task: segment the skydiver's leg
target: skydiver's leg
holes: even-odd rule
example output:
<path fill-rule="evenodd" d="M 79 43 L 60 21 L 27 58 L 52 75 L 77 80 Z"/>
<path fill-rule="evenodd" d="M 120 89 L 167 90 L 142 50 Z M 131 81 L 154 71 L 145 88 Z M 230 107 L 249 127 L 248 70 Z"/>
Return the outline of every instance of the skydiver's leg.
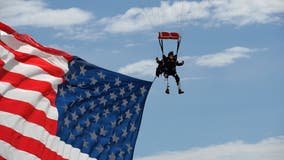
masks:
<path fill-rule="evenodd" d="M 166 74 L 164 75 L 166 79 L 166 81 L 167 85 L 166 83 L 167 87 L 165 91 L 166 94 L 169 94 L 170 93 L 169 88 L 168 75 L 169 74 Z"/>
<path fill-rule="evenodd" d="M 179 85 L 180 87 L 180 79 L 177 73 L 173 74 L 173 75 L 176 81 L 178 87 Z"/>
<path fill-rule="evenodd" d="M 178 93 L 181 94 L 185 92 L 183 90 L 182 92 L 181 86 L 180 79 L 177 73 L 175 73 L 174 76 L 175 79 L 178 87 Z"/>

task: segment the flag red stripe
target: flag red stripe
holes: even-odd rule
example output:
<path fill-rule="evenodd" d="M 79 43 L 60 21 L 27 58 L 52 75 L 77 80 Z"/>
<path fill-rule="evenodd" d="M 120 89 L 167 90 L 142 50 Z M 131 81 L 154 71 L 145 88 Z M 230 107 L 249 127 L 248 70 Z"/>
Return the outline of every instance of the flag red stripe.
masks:
<path fill-rule="evenodd" d="M 12 129 L 2 125 L 0 125 L 0 131 L 1 129 L 0 135 L 0 139 L 10 144 L 16 148 L 20 150 L 22 150 L 32 154 L 38 157 L 43 160 L 48 160 L 52 159 L 57 160 L 64 160 L 64 158 L 58 155 L 54 152 L 47 148 L 46 147 L 45 145 L 38 141 L 34 139 L 24 136 L 17 132 Z"/>
<path fill-rule="evenodd" d="M 5 62 L 0 59 L 0 68 L 2 68 L 4 66 Z"/>
<path fill-rule="evenodd" d="M 0 105 L 0 111 L 8 112 L 14 114 L 16 114 L 24 118 L 28 121 L 39 125 L 45 128 L 50 134 L 55 135 L 56 135 L 57 126 L 57 122 L 58 121 L 47 118 L 46 114 L 42 111 L 36 109 L 31 105 L 28 103 L 11 99 L 4 97 L 0 95 L 0 100 L 1 98 Z"/>
<path fill-rule="evenodd" d="M 24 43 L 26 43 L 32 46 L 50 54 L 58 56 L 63 56 L 66 60 L 70 61 L 72 60 L 72 56 L 69 54 L 63 51 L 47 47 L 42 46 L 42 45 L 37 42 L 30 36 L 26 34 L 21 34 L 17 32 L 12 28 L 1 22 L 0 23 L 0 30 L 1 30 L 9 34 L 12 34 L 15 38 Z"/>
<path fill-rule="evenodd" d="M 38 66 L 51 75 L 55 76 L 56 77 L 62 77 L 64 75 L 64 71 L 60 68 L 57 67 L 47 62 L 39 57 L 35 55 L 32 55 L 16 51 L 11 48 L 3 42 L 0 39 L 0 45 L 2 46 L 10 52 L 14 54 L 15 56 L 15 58 L 14 59 L 22 63 Z"/>
<path fill-rule="evenodd" d="M 0 154 L 0 160 L 5 160 L 7 159 L 3 158 Z"/>
<path fill-rule="evenodd" d="M 31 79 L 20 74 L 6 71 L 5 69 L 0 69 L 0 81 L 8 82 L 9 83 L 18 88 L 22 89 L 31 90 L 39 92 L 50 101 L 50 104 L 55 107 L 55 103 L 56 93 L 49 82 L 42 81 Z"/>

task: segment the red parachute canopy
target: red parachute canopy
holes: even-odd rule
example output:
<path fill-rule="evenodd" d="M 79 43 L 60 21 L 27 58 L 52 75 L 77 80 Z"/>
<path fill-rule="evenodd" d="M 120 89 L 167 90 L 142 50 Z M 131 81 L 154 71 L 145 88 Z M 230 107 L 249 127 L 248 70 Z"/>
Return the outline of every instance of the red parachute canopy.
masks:
<path fill-rule="evenodd" d="M 180 33 L 174 32 L 159 32 L 158 35 L 158 39 L 177 39 L 177 40 L 181 38 L 182 37 L 178 34 Z"/>

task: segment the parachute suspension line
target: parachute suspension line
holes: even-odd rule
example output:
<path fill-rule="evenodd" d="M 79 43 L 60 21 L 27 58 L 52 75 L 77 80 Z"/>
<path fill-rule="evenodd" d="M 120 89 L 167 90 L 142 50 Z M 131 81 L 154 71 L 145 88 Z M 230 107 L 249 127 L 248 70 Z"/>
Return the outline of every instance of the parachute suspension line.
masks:
<path fill-rule="evenodd" d="M 177 41 L 177 45 L 176 54 L 177 56 L 179 52 L 178 53 L 181 41 L 181 39 L 180 37 Z"/>
<path fill-rule="evenodd" d="M 157 77 L 156 75 L 152 81 L 153 84 L 154 82 L 157 78 Z"/>
<path fill-rule="evenodd" d="M 161 39 L 159 39 L 159 43 L 162 53 L 163 56 L 164 54 L 163 40 Z"/>

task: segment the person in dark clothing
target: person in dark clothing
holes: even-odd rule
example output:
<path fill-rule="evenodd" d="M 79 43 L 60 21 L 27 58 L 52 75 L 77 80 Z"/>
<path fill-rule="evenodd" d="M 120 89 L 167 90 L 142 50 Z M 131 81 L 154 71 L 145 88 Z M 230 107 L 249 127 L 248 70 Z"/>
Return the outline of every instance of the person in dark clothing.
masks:
<path fill-rule="evenodd" d="M 156 70 L 156 75 L 158 78 L 160 74 L 164 73 L 164 75 L 167 81 L 167 87 L 165 92 L 168 94 L 169 94 L 169 90 L 168 79 L 169 76 L 173 76 L 175 78 L 178 88 L 178 93 L 181 94 L 185 92 L 181 90 L 181 88 L 180 79 L 176 71 L 176 66 L 182 66 L 184 63 L 184 61 L 180 62 L 178 62 L 177 57 L 178 56 L 173 54 L 175 53 L 172 51 L 168 53 L 168 56 L 163 55 L 162 61 L 157 58 L 156 59 L 157 64 L 158 62 L 158 66 Z"/>
<path fill-rule="evenodd" d="M 157 56 L 156 59 L 157 64 L 158 62 L 158 67 L 156 69 L 156 76 L 158 77 L 162 74 L 163 74 L 165 70 L 165 66 L 164 65 L 166 57 L 165 58 L 164 54 L 162 60 L 159 60 Z"/>

